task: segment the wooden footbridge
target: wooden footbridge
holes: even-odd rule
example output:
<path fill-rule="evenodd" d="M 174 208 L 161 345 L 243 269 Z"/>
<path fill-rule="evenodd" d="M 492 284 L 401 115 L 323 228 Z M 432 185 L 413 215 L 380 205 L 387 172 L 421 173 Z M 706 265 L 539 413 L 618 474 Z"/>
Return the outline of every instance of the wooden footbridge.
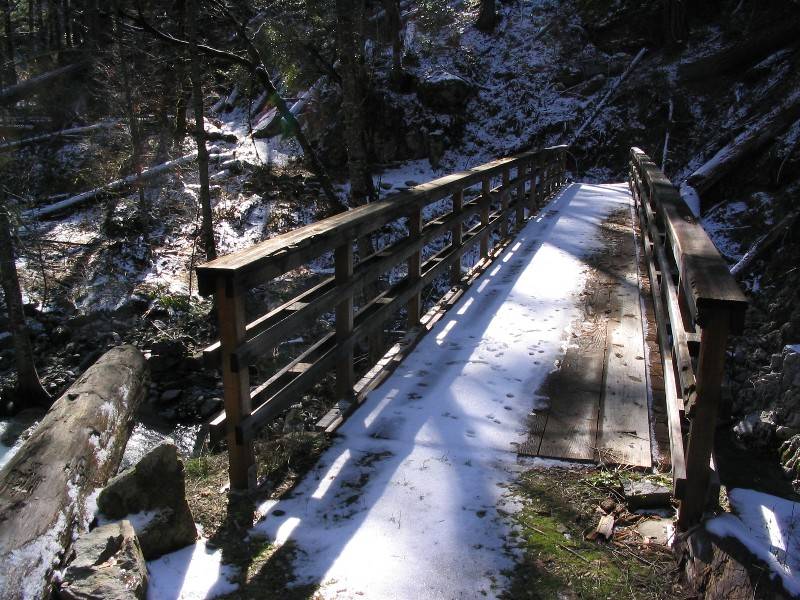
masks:
<path fill-rule="evenodd" d="M 221 340 L 206 350 L 207 358 L 223 370 L 225 411 L 212 424 L 226 435 L 232 488 L 244 489 L 257 483 L 253 443 L 264 426 L 332 380 L 337 404 L 318 426 L 332 432 L 349 416 L 348 441 L 407 438 L 408 443 L 442 446 L 446 420 L 474 423 L 457 432 L 466 448 L 485 435 L 483 445 L 504 453 L 652 467 L 656 462 L 671 469 L 676 499 L 680 500 L 679 527 L 687 528 L 702 517 L 712 477 L 712 445 L 729 333 L 741 330 L 746 302 L 723 260 L 672 184 L 640 149 L 631 149 L 629 184 L 612 186 L 567 184 L 565 147 L 555 147 L 506 158 L 420 185 L 382 200 L 317 222 L 200 266 L 197 270 L 201 294 L 215 296 Z M 245 308 L 249 290 L 333 263 L 333 274 L 261 316 L 249 316 Z M 300 337 L 306 342 L 293 358 L 256 385 L 251 385 L 251 366 L 260 365 L 287 341 Z M 442 404 L 434 419 L 410 421 L 396 396 L 418 372 L 422 378 L 406 400 Z M 501 414 L 471 415 L 470 395 L 479 406 L 484 387 Z M 653 430 L 668 430 L 668 449 L 660 458 Z M 467 386 L 445 372 L 451 368 L 479 383 Z M 381 247 L 386 232 L 408 231 L 401 239 Z M 468 334 L 447 342 L 453 331 L 471 327 Z M 651 408 L 663 403 L 663 423 Z M 422 365 L 414 371 L 396 368 L 403 364 Z M 394 421 L 381 416 L 393 407 Z M 566 288 L 562 276 L 579 286 Z M 562 325 L 545 327 L 551 318 Z"/>

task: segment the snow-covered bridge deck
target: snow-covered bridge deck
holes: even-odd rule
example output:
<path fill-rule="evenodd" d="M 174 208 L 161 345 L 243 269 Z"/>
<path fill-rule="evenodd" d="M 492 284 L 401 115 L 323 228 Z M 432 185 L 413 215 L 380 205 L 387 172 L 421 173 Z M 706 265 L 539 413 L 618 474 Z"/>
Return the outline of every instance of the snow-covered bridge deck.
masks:
<path fill-rule="evenodd" d="M 265 520 L 256 529 L 282 544 L 291 539 L 299 550 L 295 567 L 301 581 L 321 581 L 325 598 L 473 598 L 484 592 L 493 597 L 503 584 L 503 571 L 513 565 L 514 551 L 507 545 L 510 526 L 504 516 L 515 503 L 507 487 L 519 469 L 532 464 L 523 454 L 590 460 L 598 456 L 641 466 L 651 465 L 650 429 L 631 195 L 626 184 L 604 185 L 573 184 L 563 189 L 520 233 L 495 263 L 461 297 L 394 372 L 341 427 L 332 445 L 287 499 L 260 507 Z"/>

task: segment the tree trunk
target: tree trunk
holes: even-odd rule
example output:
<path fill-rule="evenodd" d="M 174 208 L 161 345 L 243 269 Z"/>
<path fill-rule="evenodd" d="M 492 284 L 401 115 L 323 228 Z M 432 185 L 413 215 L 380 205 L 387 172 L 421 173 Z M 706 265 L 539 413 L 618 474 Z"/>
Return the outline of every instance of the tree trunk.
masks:
<path fill-rule="evenodd" d="M 497 17 L 495 5 L 495 0 L 481 0 L 479 14 L 476 22 L 476 26 L 481 32 L 489 33 L 493 31 L 497 22 Z"/>
<path fill-rule="evenodd" d="M 5 34 L 4 41 L 3 81 L 6 86 L 17 84 L 17 79 L 15 65 L 14 29 L 12 19 L 11 8 L 9 0 L 0 0 L 0 8 L 3 12 L 4 20 L 4 30 Z"/>
<path fill-rule="evenodd" d="M 85 67 L 85 63 L 75 63 L 42 74 L 28 79 L 6 88 L 0 91 L 0 106 L 11 106 L 21 99 L 29 96 L 44 88 L 55 80 L 64 77 L 73 75 Z"/>
<path fill-rule="evenodd" d="M 392 43 L 392 66 L 390 74 L 390 79 L 394 82 L 398 83 L 402 81 L 403 77 L 402 64 L 402 26 L 399 0 L 381 0 L 386 14 L 386 20 Z"/>
<path fill-rule="evenodd" d="M 376 193 L 373 183 L 366 139 L 366 118 L 364 105 L 366 98 L 366 78 L 363 66 L 363 42 L 360 30 L 363 13 L 363 0 L 336 0 L 337 24 L 337 39 L 338 53 L 341 63 L 342 93 L 342 118 L 344 122 L 344 135 L 348 158 L 348 167 L 351 188 L 350 194 L 353 204 L 360 205 L 376 199 Z"/>
<path fill-rule="evenodd" d="M 792 228 L 800 213 L 794 211 L 785 217 L 774 227 L 766 234 L 761 237 L 730 270 L 731 274 L 735 276 L 739 276 L 747 273 L 756 261 L 760 258 L 779 240 Z"/>
<path fill-rule="evenodd" d="M 209 160 L 206 145 L 204 123 L 204 111 L 199 53 L 197 49 L 197 23 L 198 15 L 195 0 L 188 0 L 187 4 L 189 41 L 191 45 L 190 52 L 190 75 L 192 87 L 193 110 L 195 115 L 195 125 L 194 132 L 198 154 L 198 168 L 200 184 L 200 200 L 202 220 L 201 225 L 201 238 L 207 260 L 213 260 L 216 256 L 210 195 L 208 165 Z"/>
<path fill-rule="evenodd" d="M 686 8 L 685 0 L 662 0 L 662 28 L 665 41 L 669 44 L 679 44 L 687 41 L 688 37 L 688 30 Z"/>
<path fill-rule="evenodd" d="M 187 125 L 187 108 L 185 82 L 186 77 L 185 70 L 185 65 L 186 55 L 183 48 L 177 48 L 178 55 L 175 68 L 175 123 L 174 140 L 175 144 L 179 146 L 183 141 L 186 135 Z M 176 5 L 176 17 L 178 36 L 182 38 L 185 33 L 186 5 L 186 0 L 177 0 Z"/>
<path fill-rule="evenodd" d="M 22 215 L 24 220 L 40 218 L 59 213 L 78 205 L 85 203 L 105 193 L 125 189 L 135 184 L 148 181 L 167 173 L 181 166 L 194 162 L 197 158 L 197 152 L 192 152 L 182 157 L 145 169 L 140 173 L 135 173 L 126 177 L 107 183 L 99 187 L 64 199 L 47 206 L 26 210 Z M 233 156 L 233 152 L 209 155 L 209 159 L 216 159 L 229 158 Z"/>
<path fill-rule="evenodd" d="M 87 498 L 117 472 L 133 423 L 137 408 L 150 389 L 147 365 L 140 351 L 131 345 L 111 349 L 91 367 L 56 401 L 29 438 L 0 472 L 0 565 L 0 588 L 4 598 L 49 598 L 52 573 L 69 553 L 69 548 L 76 534 L 86 530 L 94 515 Z"/>
<path fill-rule="evenodd" d="M 7 202 L 5 198 L 0 208 L 0 275 L 8 314 L 10 330 L 13 337 L 17 375 L 16 391 L 14 403 L 17 410 L 39 405 L 48 405 L 51 398 L 43 388 L 36 369 L 32 346 L 26 324 L 21 290 L 15 263 L 11 225 Z"/>

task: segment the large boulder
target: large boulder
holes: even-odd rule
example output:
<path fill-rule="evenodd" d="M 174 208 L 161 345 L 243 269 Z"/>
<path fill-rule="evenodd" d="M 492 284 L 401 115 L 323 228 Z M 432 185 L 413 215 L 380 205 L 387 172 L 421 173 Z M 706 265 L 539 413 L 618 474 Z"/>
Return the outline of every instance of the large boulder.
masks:
<path fill-rule="evenodd" d="M 65 570 L 59 586 L 59 597 L 68 600 L 142 600 L 146 597 L 147 583 L 147 569 L 144 557 L 132 525 L 126 519 L 102 526 L 82 535 L 73 546 L 75 557 Z"/>
<path fill-rule="evenodd" d="M 173 441 L 167 440 L 144 456 L 136 465 L 113 478 L 98 496 L 98 508 L 102 515 L 111 519 L 128 518 L 135 529 L 145 558 L 150 560 L 194 543 L 197 535 L 192 514 L 185 497 L 185 480 L 183 466 Z"/>
<path fill-rule="evenodd" d="M 425 105 L 439 112 L 452 113 L 463 111 L 467 101 L 474 92 L 474 86 L 458 75 L 442 70 L 428 76 L 419 82 L 417 92 L 421 102 Z"/>

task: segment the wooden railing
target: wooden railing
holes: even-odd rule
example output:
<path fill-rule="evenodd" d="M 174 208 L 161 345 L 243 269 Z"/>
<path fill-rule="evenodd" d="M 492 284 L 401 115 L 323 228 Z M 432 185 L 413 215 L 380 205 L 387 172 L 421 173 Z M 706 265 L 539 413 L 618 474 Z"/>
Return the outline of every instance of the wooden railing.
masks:
<path fill-rule="evenodd" d="M 517 229 L 565 182 L 565 147 L 555 147 L 506 158 L 426 183 L 381 200 L 269 239 L 251 247 L 204 264 L 197 269 L 200 294 L 215 296 L 221 340 L 208 348 L 205 356 L 222 367 L 225 411 L 214 422 L 224 428 L 228 446 L 230 482 L 233 489 L 243 489 L 256 483 L 252 440 L 259 429 L 302 398 L 304 394 L 335 369 L 336 397 L 353 405 L 365 389 L 355 378 L 354 352 L 361 341 L 369 342 L 368 363 L 376 365 L 385 350 L 383 338 L 384 323 L 405 308 L 410 331 L 419 326 L 423 304 L 420 292 L 438 277 L 449 275 L 449 283 L 456 285 L 486 266 L 512 233 L 511 220 Z M 332 251 L 334 260 L 334 275 L 264 315 L 249 321 L 245 311 L 245 296 L 251 288 L 265 284 Z M 335 328 L 314 341 L 309 347 L 261 384 L 251 390 L 248 367 L 291 338 L 319 323 L 321 316 L 335 312 Z M 356 262 L 353 252 L 359 240 L 400 219 L 407 219 L 408 236 Z M 371 294 L 375 282 L 384 274 L 405 263 L 406 277 L 383 292 Z M 462 271 L 462 257 L 479 243 L 479 260 L 466 276 Z M 426 219 L 426 207 L 449 198 L 439 216 Z M 427 259 L 422 250 L 427 247 L 442 248 Z M 370 294 L 355 311 L 354 300 L 361 294 Z M 494 178 L 500 178 L 500 185 L 492 186 Z"/>
<path fill-rule="evenodd" d="M 711 477 L 711 461 L 728 335 L 742 331 L 747 302 L 727 266 L 703 228 L 680 197 L 678 190 L 641 149 L 631 148 L 630 187 L 635 200 L 641 226 L 650 278 L 663 369 L 670 441 L 674 494 L 679 501 L 678 527 L 685 529 L 699 521 L 706 505 Z M 683 424 L 686 416 L 691 423 L 686 437 Z"/>

